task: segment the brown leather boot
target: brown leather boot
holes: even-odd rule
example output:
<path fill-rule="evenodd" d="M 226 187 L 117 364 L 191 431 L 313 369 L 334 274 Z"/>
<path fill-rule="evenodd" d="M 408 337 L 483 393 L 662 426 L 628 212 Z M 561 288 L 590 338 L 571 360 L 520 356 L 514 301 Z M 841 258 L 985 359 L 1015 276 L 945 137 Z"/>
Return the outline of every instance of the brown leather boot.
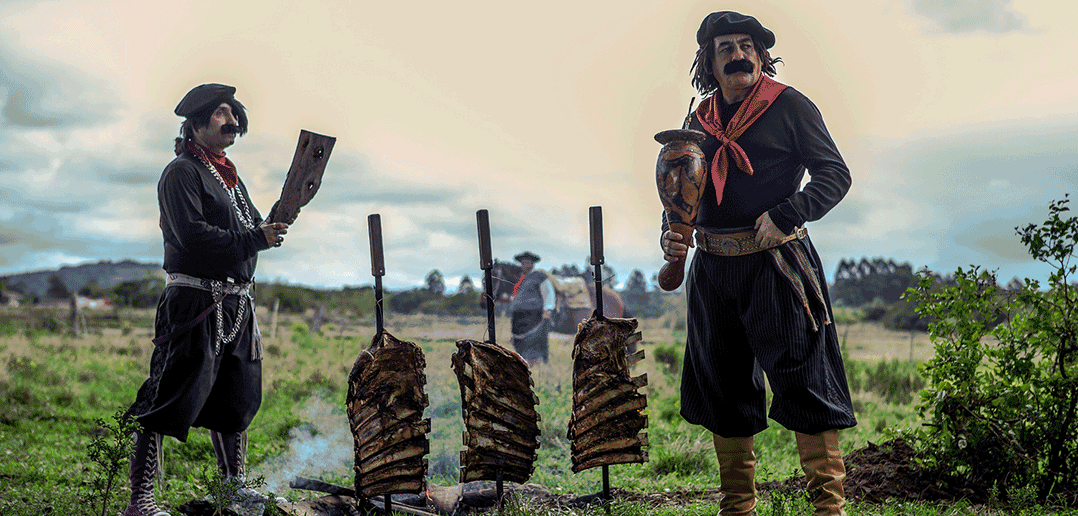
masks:
<path fill-rule="evenodd" d="M 755 515 L 757 492 L 754 480 L 756 459 L 753 449 L 753 436 L 728 438 L 713 434 L 715 449 L 720 469 L 720 489 L 723 495 L 720 502 L 720 516 L 748 516 Z"/>
<path fill-rule="evenodd" d="M 813 500 L 816 516 L 846 516 L 843 483 L 846 476 L 845 468 L 839 443 L 837 430 L 828 430 L 818 434 L 811 435 L 795 432 L 796 439 L 802 467 L 806 475 L 808 492 L 815 493 Z"/>
<path fill-rule="evenodd" d="M 160 452 L 161 434 L 139 430 L 134 433 L 133 453 L 131 457 L 130 468 L 131 498 L 123 516 L 171 516 L 158 507 L 153 494 L 154 481 L 158 473 L 158 457 Z"/>

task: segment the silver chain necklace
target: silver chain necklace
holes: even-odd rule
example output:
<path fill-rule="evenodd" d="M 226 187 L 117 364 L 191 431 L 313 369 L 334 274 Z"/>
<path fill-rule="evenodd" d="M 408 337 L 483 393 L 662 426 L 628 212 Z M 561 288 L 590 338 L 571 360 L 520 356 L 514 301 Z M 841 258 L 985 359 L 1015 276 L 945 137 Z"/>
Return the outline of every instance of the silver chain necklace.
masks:
<path fill-rule="evenodd" d="M 216 328 L 215 351 L 216 355 L 220 355 L 222 344 L 227 344 L 233 341 L 236 337 L 241 327 L 241 323 L 245 314 L 247 302 L 250 294 L 246 291 L 239 294 L 239 298 L 236 317 L 233 322 L 232 328 L 226 337 L 224 334 L 224 313 L 223 305 L 216 311 Z M 212 285 L 212 294 L 215 299 L 222 299 L 227 293 L 223 282 L 215 281 Z"/>
<path fill-rule="evenodd" d="M 238 191 L 238 181 L 236 187 L 229 187 L 215 168 L 204 155 L 203 151 L 199 149 L 200 152 L 196 153 L 196 157 L 201 161 L 218 181 L 227 194 L 241 223 L 248 229 L 254 229 L 255 225 L 251 216 L 249 207 L 242 195 Z M 242 210 L 240 206 L 242 203 Z"/>

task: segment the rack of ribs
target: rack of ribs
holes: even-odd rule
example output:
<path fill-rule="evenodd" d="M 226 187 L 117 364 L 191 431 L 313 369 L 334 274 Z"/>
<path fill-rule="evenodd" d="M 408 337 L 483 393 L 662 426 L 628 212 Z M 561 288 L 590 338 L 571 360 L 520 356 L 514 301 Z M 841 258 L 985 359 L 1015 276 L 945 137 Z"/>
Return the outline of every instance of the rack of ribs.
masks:
<path fill-rule="evenodd" d="M 594 313 L 590 318 L 579 324 L 573 350 L 573 404 L 567 436 L 571 443 L 572 471 L 579 472 L 596 466 L 647 462 L 647 433 L 641 431 L 647 427 L 647 416 L 640 413 L 647 405 L 646 396 L 637 390 L 648 383 L 646 374 L 634 378 L 629 376 L 629 367 L 643 358 L 643 350 L 626 356 L 627 347 L 641 341 L 641 333 L 636 331 L 638 322 L 634 319 L 596 317 Z"/>
<path fill-rule="evenodd" d="M 452 365 L 460 386 L 465 428 L 463 439 L 466 449 L 461 452 L 460 481 L 498 480 L 499 471 L 503 480 L 525 483 L 534 470 L 539 433 L 538 422 L 540 418 L 535 408 L 539 401 L 534 392 L 530 372 L 524 360 L 516 353 L 491 343 L 466 340 L 457 340 L 458 351 L 452 356 Z"/>
<path fill-rule="evenodd" d="M 355 459 L 355 491 L 360 498 L 368 498 L 381 494 L 418 493 L 425 489 L 429 446 L 426 434 L 432 429 L 430 419 L 422 419 L 424 408 L 429 404 L 424 389 L 426 379 L 424 374 L 425 360 L 423 352 L 415 343 L 399 340 L 383 330 L 374 338 L 370 347 L 360 353 L 349 376 L 349 387 L 346 406 L 354 441 Z"/>

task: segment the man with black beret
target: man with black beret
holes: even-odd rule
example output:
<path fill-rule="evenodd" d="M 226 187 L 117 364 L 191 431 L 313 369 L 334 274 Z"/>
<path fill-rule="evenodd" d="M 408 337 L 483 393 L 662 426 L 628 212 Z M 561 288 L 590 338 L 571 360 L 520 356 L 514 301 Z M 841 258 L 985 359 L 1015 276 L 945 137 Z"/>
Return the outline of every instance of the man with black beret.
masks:
<path fill-rule="evenodd" d="M 690 128 L 708 134 L 701 145 L 709 169 L 695 222 L 695 253 L 686 275 L 687 339 L 681 390 L 681 413 L 686 420 L 712 430 L 720 468 L 721 514 L 752 514 L 756 507 L 754 435 L 767 427 L 767 416 L 794 432 L 801 461 L 818 515 L 845 515 L 842 485 L 845 473 L 836 431 L 856 424 L 819 257 L 803 224 L 820 219 L 841 200 L 850 187 L 851 176 L 815 105 L 799 91 L 774 81 L 776 59 L 769 52 L 777 38 L 755 18 L 727 10 L 708 14 L 697 32 L 698 49 L 693 66 L 693 84 L 705 98 L 692 115 Z M 661 247 L 668 262 L 687 255 L 688 245 L 678 233 L 670 231 L 664 215 Z M 770 414 L 765 405 L 764 374 L 773 392 Z M 800 184 L 806 171 L 812 179 L 801 189 Z"/>
<path fill-rule="evenodd" d="M 514 285 L 510 301 L 512 341 L 515 351 L 532 366 L 540 361 L 547 363 L 549 355 L 549 333 L 552 325 L 551 318 L 555 303 L 554 293 L 548 277 L 544 271 L 535 269 L 535 264 L 540 260 L 539 255 L 526 251 L 513 257 L 521 264 L 522 273 Z"/>
<path fill-rule="evenodd" d="M 249 129 L 245 108 L 234 96 L 235 87 L 218 84 L 204 84 L 191 89 L 175 108 L 175 113 L 184 118 L 175 146 L 176 158 L 165 167 L 157 186 L 167 283 L 156 310 L 154 348 L 148 375 L 127 415 L 138 423 L 130 469 L 131 499 L 123 516 L 168 516 L 156 504 L 153 493 L 162 434 L 186 441 L 191 426 L 209 428 L 220 473 L 234 485 L 238 501 L 265 501 L 244 486 L 247 428 L 261 404 L 261 338 L 256 322 L 251 289 L 258 252 L 282 245 L 288 222 L 265 222 L 252 202 L 234 164 L 226 156 L 224 151 Z"/>

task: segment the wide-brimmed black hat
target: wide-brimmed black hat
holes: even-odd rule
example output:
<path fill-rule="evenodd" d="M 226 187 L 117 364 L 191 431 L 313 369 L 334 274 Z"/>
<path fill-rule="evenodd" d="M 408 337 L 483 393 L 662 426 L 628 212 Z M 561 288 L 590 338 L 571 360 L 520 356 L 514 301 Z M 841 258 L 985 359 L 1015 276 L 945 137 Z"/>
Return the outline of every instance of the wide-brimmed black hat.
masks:
<path fill-rule="evenodd" d="M 175 114 L 179 116 L 187 117 L 204 109 L 212 105 L 216 106 L 223 102 L 233 98 L 236 91 L 236 87 L 213 83 L 199 85 L 190 90 L 179 103 L 175 109 Z"/>
<path fill-rule="evenodd" d="M 529 251 L 524 252 L 519 254 L 514 257 L 515 261 L 521 261 L 524 259 L 528 259 L 532 261 L 532 262 L 536 262 L 540 261 L 540 257 Z"/>
<path fill-rule="evenodd" d="M 760 22 L 753 17 L 730 11 L 720 11 L 709 14 L 702 22 L 696 37 L 698 44 L 702 46 L 711 41 L 717 36 L 731 34 L 747 34 L 757 39 L 764 44 L 765 48 L 770 49 L 775 43 L 776 38 L 773 32 L 762 26 Z"/>

